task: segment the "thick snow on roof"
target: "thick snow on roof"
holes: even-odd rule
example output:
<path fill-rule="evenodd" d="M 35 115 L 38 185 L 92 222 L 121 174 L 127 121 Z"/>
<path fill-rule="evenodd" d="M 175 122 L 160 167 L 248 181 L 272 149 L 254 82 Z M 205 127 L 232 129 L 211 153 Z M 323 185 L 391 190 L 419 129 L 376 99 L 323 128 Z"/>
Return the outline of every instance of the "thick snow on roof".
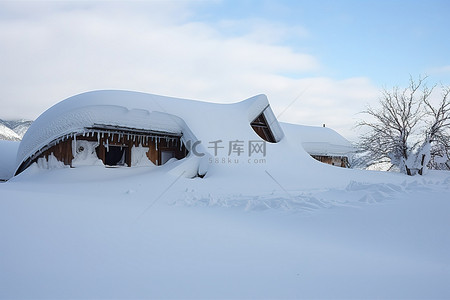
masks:
<path fill-rule="evenodd" d="M 299 141 L 307 153 L 313 155 L 336 156 L 345 156 L 354 151 L 354 149 L 351 143 L 331 128 L 299 125 L 286 123 L 280 123 L 281 126 L 286 135 L 292 140 Z"/>
<path fill-rule="evenodd" d="M 106 90 L 83 93 L 69 98 L 55 105 L 42 114 L 29 128 L 20 145 L 17 156 L 17 167 L 29 157 L 56 139 L 72 133 L 81 133 L 87 128 L 99 125 L 115 125 L 123 127 L 167 132 L 177 134 L 183 134 L 184 138 L 190 140 L 199 140 L 206 144 L 211 141 L 220 140 L 226 141 L 239 140 L 249 140 L 258 138 L 249 123 L 261 113 L 269 104 L 266 95 L 259 95 L 235 104 L 217 104 L 129 91 Z M 282 137 L 282 131 L 275 119 L 273 126 L 277 135 Z M 204 150 L 208 151 L 205 146 Z"/>

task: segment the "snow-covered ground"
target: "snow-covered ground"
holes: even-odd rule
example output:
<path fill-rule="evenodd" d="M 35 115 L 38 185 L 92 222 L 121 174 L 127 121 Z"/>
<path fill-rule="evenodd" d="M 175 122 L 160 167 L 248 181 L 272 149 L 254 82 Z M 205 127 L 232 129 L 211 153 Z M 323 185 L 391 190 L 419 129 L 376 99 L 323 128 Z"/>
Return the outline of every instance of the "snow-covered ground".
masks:
<path fill-rule="evenodd" d="M 50 108 L 33 123 L 20 144 L 0 144 L 0 150 L 9 148 L 10 158 L 2 152 L 0 165 L 9 177 L 29 158 L 50 143 L 62 137 L 83 134 L 95 124 L 113 125 L 183 134 L 184 142 L 199 142 L 199 154 L 193 150 L 182 160 L 173 159 L 158 167 L 150 163 L 142 167 L 133 159 L 133 167 L 104 168 L 92 150 L 89 157 L 75 157 L 71 169 L 51 156 L 47 162 L 43 157 L 6 183 L 0 183 L 0 298 L 196 298 L 450 298 L 450 172 L 430 172 L 425 176 L 409 177 L 401 174 L 345 169 L 320 163 L 305 152 L 301 135 L 294 125 L 285 125 L 285 132 L 281 129 L 264 95 L 259 95 L 235 104 L 222 105 L 123 91 L 97 91 L 74 96 Z M 258 143 L 260 151 L 251 151 L 250 146 L 258 137 L 249 124 L 263 112 L 278 143 Z M 231 146 L 233 141 L 241 143 L 242 153 Z M 145 155 L 145 149 L 136 148 L 134 153 Z M 329 145 L 341 145 L 334 142 L 327 138 Z"/>
<path fill-rule="evenodd" d="M 171 163 L 160 167 L 108 168 L 97 166 L 43 170 L 34 165 L 18 176 L 0 185 L 0 298 L 283 298 L 450 298 L 450 172 L 431 172 L 425 176 L 410 177 L 399 174 L 341 169 L 305 159 L 301 168 L 291 163 L 289 172 L 284 173 L 270 165 L 253 166 L 227 172 L 235 166 L 223 166 L 219 172 L 212 168 L 205 178 L 189 179 L 170 171 Z"/>

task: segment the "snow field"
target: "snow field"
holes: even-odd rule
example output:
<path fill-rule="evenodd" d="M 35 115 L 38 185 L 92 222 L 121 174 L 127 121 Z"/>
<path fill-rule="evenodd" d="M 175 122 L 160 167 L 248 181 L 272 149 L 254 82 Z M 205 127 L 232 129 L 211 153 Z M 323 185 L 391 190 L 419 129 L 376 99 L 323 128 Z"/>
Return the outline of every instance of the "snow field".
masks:
<path fill-rule="evenodd" d="M 215 177 L 190 179 L 166 174 L 170 165 L 159 168 L 106 168 L 98 166 L 50 170 L 32 168 L 10 181 L 0 185 L 0 298 L 283 298 L 446 298 L 450 296 L 450 239 L 448 222 L 450 176 L 444 172 L 432 172 L 424 177 L 393 176 L 387 173 L 369 172 L 358 180 L 349 180 L 339 187 L 326 188 L 327 181 L 319 187 L 282 190 L 264 172 L 255 177 L 266 189 L 246 188 L 241 178 L 221 176 L 229 188 L 221 187 Z"/>
<path fill-rule="evenodd" d="M 96 91 L 75 96 L 52 107 L 33 123 L 17 151 L 17 167 L 26 159 L 54 140 L 81 133 L 97 125 L 113 125 L 183 134 L 184 142 L 202 142 L 198 150 L 205 156 L 190 155 L 179 161 L 174 159 L 161 166 L 144 165 L 145 149 L 134 148 L 133 168 L 121 167 L 107 168 L 99 164 L 94 152 L 96 142 L 75 143 L 74 148 L 83 147 L 74 161 L 76 168 L 63 167 L 55 160 L 39 161 L 5 183 L 0 183 L 0 298 L 159 298 L 197 299 L 202 298 L 378 298 L 450 298 L 450 238 L 448 213 L 450 209 L 450 174 L 446 172 L 431 172 L 425 176 L 410 177 L 400 174 L 344 169 L 318 163 L 306 153 L 293 127 L 286 125 L 286 133 L 277 122 L 274 126 L 279 143 L 265 143 L 266 151 L 250 158 L 247 154 L 232 153 L 225 148 L 232 141 L 261 141 L 249 124 L 264 110 L 269 108 L 267 98 L 261 95 L 233 104 L 223 105 L 123 91 Z M 336 140 L 332 144 L 337 152 L 342 151 L 342 141 Z M 221 140 L 224 148 L 212 149 L 210 143 Z M 337 137 L 332 131 L 326 129 L 327 135 Z"/>

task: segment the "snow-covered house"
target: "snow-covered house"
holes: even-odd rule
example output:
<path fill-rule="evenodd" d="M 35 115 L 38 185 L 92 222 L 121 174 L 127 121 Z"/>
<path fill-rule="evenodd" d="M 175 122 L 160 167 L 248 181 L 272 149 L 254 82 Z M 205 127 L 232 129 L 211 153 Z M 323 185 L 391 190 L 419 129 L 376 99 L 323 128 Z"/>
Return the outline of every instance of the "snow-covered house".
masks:
<path fill-rule="evenodd" d="M 103 164 L 107 166 L 136 166 L 141 165 L 156 166 L 164 164 L 173 158 L 181 159 L 186 157 L 189 163 L 180 168 L 185 175 L 192 177 L 205 175 L 208 168 L 206 159 L 223 147 L 218 142 L 246 141 L 262 139 L 270 143 L 275 143 L 281 140 L 284 134 L 270 107 L 266 96 L 259 95 L 235 104 L 216 104 L 128 91 L 95 91 L 74 96 L 55 105 L 42 114 L 31 126 L 23 138 L 18 150 L 16 176 L 34 163 L 48 167 L 54 165 L 75 167 L 84 165 Z M 238 145 L 240 150 L 244 150 L 243 145 Z"/>
<path fill-rule="evenodd" d="M 89 92 L 71 97 L 51 107 L 35 120 L 24 136 L 17 151 L 16 168 L 14 174 L 19 174 L 35 163 L 43 168 L 64 167 L 78 167 L 86 165 L 104 165 L 109 167 L 124 166 L 161 166 L 171 161 L 169 171 L 189 177 L 204 177 L 210 168 L 220 169 L 225 164 L 242 165 L 253 162 L 267 161 L 269 157 L 274 166 L 281 171 L 291 161 L 305 161 L 299 156 L 307 158 L 308 154 L 316 159 L 329 164 L 345 167 L 349 165 L 349 154 L 353 151 L 350 143 L 333 130 L 326 128 L 303 126 L 278 122 L 265 95 L 259 95 L 237 103 L 229 104 L 210 103 L 128 91 L 106 90 Z M 247 155 L 248 161 L 244 160 Z"/>
<path fill-rule="evenodd" d="M 355 150 L 351 143 L 338 133 L 332 129 L 327 127 L 306 126 L 302 125 L 284 123 L 280 123 L 282 128 L 287 135 L 301 143 L 301 144 L 305 151 L 318 161 L 332 165 L 346 168 L 350 166 L 351 158 Z"/>

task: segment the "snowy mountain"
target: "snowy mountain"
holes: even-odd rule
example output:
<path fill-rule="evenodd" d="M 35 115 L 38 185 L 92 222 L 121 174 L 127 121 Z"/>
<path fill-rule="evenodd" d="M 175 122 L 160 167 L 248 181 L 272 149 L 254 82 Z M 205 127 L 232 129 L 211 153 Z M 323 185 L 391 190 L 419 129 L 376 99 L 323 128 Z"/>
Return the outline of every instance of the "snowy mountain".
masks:
<path fill-rule="evenodd" d="M 1 123 L 0 124 L 0 140 L 2 140 L 17 141 L 21 139 L 19 135 L 10 128 L 5 125 Z"/>
<path fill-rule="evenodd" d="M 0 140 L 8 140 L 17 141 L 22 139 L 25 133 L 31 125 L 33 121 L 27 120 L 4 120 L 0 119 Z"/>

